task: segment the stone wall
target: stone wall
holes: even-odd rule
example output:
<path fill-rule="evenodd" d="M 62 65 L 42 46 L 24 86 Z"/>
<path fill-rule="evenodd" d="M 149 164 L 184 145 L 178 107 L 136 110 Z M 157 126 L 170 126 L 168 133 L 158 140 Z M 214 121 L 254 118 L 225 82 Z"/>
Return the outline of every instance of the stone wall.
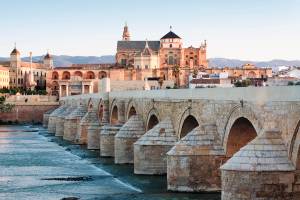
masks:
<path fill-rule="evenodd" d="M 0 113 L 0 120 L 4 122 L 17 122 L 15 121 L 22 122 L 27 122 L 42 123 L 43 121 L 43 115 L 44 113 L 57 107 L 59 106 L 57 105 L 16 105 L 11 112 L 5 113 Z"/>

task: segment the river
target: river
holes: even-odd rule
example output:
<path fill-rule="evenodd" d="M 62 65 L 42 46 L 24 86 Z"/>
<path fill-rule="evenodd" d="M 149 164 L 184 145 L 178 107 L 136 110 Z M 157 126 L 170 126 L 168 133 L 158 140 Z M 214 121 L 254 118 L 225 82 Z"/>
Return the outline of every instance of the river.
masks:
<path fill-rule="evenodd" d="M 194 199 L 216 200 L 220 200 L 220 193 L 180 193 L 168 192 L 166 188 L 166 176 L 153 176 L 133 175 L 133 165 L 115 165 L 112 158 L 99 158 L 99 151 L 93 151 L 87 150 L 84 146 L 72 144 L 50 134 L 44 128 L 37 126 L 34 127 L 30 126 L 21 125 L 17 126 L 0 126 L 0 199 L 11 200 L 19 199 L 50 200 L 59 200 L 64 198 L 75 199 L 108 199 L 112 200 L 116 199 L 167 200 L 196 200 Z"/>

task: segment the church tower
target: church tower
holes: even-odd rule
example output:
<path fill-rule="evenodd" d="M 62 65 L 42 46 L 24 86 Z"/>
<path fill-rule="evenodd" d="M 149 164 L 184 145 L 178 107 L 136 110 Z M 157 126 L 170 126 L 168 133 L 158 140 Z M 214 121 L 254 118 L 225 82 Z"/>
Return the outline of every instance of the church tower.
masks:
<path fill-rule="evenodd" d="M 15 43 L 15 46 L 13 50 L 10 55 L 10 68 L 9 72 L 10 82 L 10 87 L 12 88 L 19 87 L 19 71 L 21 67 L 21 58 L 20 53 L 17 49 Z"/>
<path fill-rule="evenodd" d="M 124 27 L 122 39 L 124 41 L 130 41 L 130 35 L 127 24 L 126 22 Z"/>
<path fill-rule="evenodd" d="M 21 60 L 20 53 L 17 49 L 15 44 L 15 46 L 13 50 L 10 55 L 10 67 L 13 68 L 19 68 L 21 64 Z"/>
<path fill-rule="evenodd" d="M 43 62 L 45 68 L 48 69 L 52 69 L 53 67 L 53 59 L 51 55 L 50 55 L 48 51 L 47 53 L 44 57 Z"/>

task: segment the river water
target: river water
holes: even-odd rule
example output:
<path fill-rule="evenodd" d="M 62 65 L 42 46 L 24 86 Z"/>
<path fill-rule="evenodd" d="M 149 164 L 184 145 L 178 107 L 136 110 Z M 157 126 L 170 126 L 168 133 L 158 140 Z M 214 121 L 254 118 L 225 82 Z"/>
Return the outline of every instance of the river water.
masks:
<path fill-rule="evenodd" d="M 220 200 L 220 193 L 211 194 L 205 193 L 180 193 L 168 192 L 166 188 L 166 176 L 153 176 L 133 175 L 133 165 L 115 165 L 112 158 L 99 158 L 99 151 L 93 151 L 87 150 L 84 146 L 72 144 L 50 134 L 46 130 L 41 127 L 21 126 L 0 126 L 0 199 L 7 200 L 23 199 L 46 200 L 57 200 L 65 198 L 74 199 L 107 199 L 112 200 L 116 199 L 167 200 L 193 200 L 195 199 Z"/>

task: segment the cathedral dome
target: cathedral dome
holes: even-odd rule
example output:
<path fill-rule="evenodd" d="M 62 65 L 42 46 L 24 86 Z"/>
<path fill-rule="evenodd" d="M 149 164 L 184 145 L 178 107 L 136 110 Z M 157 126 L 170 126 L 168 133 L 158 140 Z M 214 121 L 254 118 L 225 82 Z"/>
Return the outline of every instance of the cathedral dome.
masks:
<path fill-rule="evenodd" d="M 170 31 L 160 39 L 172 39 L 176 38 L 181 39 L 180 37 L 173 32 L 171 31 Z"/>

